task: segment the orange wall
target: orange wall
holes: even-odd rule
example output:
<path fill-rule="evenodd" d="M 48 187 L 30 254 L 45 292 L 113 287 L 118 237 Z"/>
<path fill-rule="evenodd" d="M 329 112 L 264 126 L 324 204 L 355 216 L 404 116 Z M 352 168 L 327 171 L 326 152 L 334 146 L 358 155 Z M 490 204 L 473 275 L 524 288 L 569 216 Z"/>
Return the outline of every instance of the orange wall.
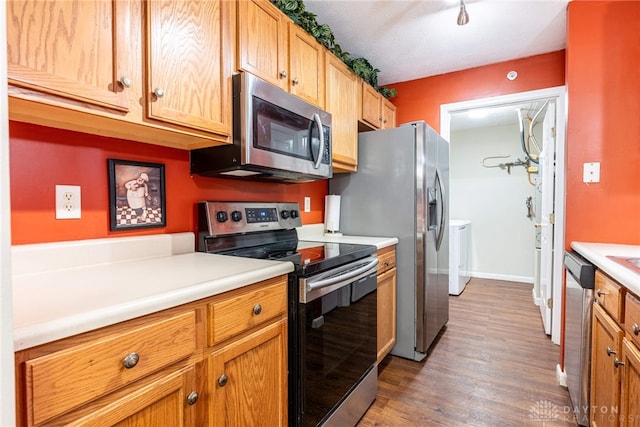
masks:
<path fill-rule="evenodd" d="M 566 238 L 567 246 L 573 241 L 606 242 L 628 244 L 640 244 L 640 26 L 640 2 L 574 1 L 568 4 L 567 73 L 569 108 L 568 117 Z M 584 162 L 601 162 L 601 183 L 587 184 L 582 183 L 582 170 Z"/>
<path fill-rule="evenodd" d="M 388 87 L 397 89 L 398 95 L 390 100 L 398 107 L 397 120 L 398 124 L 422 119 L 439 132 L 440 120 L 440 105 L 445 104 L 503 95 L 565 85 L 565 50 L 561 51 L 464 70 L 405 82 L 389 84 Z M 518 78 L 512 82 L 506 78 L 507 73 L 512 70 L 518 71 Z"/>
<path fill-rule="evenodd" d="M 196 231 L 195 203 L 200 200 L 286 201 L 299 202 L 302 207 L 304 196 L 311 196 L 311 212 L 302 214 L 303 224 L 323 222 L 324 198 L 328 191 L 327 181 L 299 184 L 264 183 L 193 176 L 189 174 L 188 152 L 186 151 L 14 122 L 9 122 L 12 231 L 12 244 L 23 244 L 134 235 Z M 166 227 L 132 231 L 109 231 L 107 158 L 127 159 L 165 164 L 166 188 Z M 55 220 L 55 184 L 81 185 L 82 219 Z"/>

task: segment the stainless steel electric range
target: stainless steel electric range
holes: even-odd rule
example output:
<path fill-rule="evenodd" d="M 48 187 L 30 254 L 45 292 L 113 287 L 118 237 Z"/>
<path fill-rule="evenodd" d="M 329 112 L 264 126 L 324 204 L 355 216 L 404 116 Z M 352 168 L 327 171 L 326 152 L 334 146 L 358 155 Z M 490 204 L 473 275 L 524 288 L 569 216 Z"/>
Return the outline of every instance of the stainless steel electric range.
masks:
<path fill-rule="evenodd" d="M 289 350 L 289 424 L 293 426 L 354 426 L 374 401 L 377 391 L 376 343 L 377 335 L 376 319 L 377 311 L 376 246 L 306 241 L 298 240 L 295 228 L 301 226 L 298 203 L 215 202 L 207 201 L 198 204 L 199 230 L 199 251 L 226 255 L 293 262 L 295 269 L 288 278 L 289 320 L 288 324 Z"/>

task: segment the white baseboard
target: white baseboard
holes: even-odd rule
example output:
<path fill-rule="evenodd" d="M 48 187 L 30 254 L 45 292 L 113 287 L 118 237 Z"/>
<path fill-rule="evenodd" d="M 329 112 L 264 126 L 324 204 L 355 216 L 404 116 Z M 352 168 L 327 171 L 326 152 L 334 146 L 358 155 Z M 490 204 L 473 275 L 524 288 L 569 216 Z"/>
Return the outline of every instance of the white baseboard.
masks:
<path fill-rule="evenodd" d="M 532 289 L 532 297 L 534 302 L 536 306 L 540 306 L 542 298 L 536 297 L 536 294 L 535 289 Z"/>
<path fill-rule="evenodd" d="M 557 364 L 556 367 L 556 377 L 559 385 L 563 387 L 567 387 L 567 377 L 565 372 L 561 369 L 559 364 Z"/>
<path fill-rule="evenodd" d="M 470 275 L 477 278 L 497 280 L 517 282 L 525 283 L 533 285 L 534 281 L 534 277 L 523 276 L 519 276 L 499 274 L 478 272 L 471 272 Z"/>

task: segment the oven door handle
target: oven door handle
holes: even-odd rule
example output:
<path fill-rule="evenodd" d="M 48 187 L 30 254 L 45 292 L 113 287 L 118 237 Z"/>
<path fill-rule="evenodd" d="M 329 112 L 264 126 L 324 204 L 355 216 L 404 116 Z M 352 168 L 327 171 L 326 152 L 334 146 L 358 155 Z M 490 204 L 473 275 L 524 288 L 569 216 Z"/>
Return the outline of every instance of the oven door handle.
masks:
<path fill-rule="evenodd" d="M 326 287 L 343 282 L 352 282 L 352 281 L 365 276 L 372 272 L 379 262 L 377 257 L 370 260 L 370 261 L 360 267 L 347 271 L 343 274 L 332 275 L 324 279 L 320 279 L 316 281 L 307 284 L 306 288 L 307 292 L 317 289 Z"/>

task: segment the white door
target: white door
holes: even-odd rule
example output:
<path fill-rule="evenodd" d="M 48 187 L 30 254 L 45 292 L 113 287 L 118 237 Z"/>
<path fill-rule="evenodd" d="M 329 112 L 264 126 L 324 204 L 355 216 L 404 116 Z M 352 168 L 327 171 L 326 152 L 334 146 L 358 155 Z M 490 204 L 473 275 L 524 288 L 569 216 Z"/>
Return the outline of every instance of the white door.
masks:
<path fill-rule="evenodd" d="M 553 282 L 553 259 L 554 223 L 555 170 L 556 123 L 555 102 L 549 102 L 543 123 L 543 143 L 539 161 L 541 177 L 541 202 L 540 225 L 541 247 L 540 282 L 540 310 L 546 335 L 551 335 Z"/>

